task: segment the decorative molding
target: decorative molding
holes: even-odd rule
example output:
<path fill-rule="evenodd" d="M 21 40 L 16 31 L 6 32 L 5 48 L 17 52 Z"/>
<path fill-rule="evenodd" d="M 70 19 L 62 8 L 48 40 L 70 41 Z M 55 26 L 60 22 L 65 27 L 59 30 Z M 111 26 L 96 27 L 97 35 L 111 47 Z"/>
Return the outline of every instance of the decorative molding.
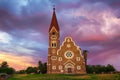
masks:
<path fill-rule="evenodd" d="M 57 60 L 57 57 L 55 56 L 51 56 L 51 60 Z"/>
<path fill-rule="evenodd" d="M 68 63 L 72 63 L 74 65 L 76 64 L 70 60 L 68 60 L 64 63 L 62 64 L 64 65 Z"/>
<path fill-rule="evenodd" d="M 54 29 L 58 34 L 58 32 L 54 26 L 53 26 L 50 31 L 49 33 L 51 33 Z"/>
<path fill-rule="evenodd" d="M 74 65 L 71 63 L 67 63 L 65 66 L 65 68 L 74 68 Z"/>

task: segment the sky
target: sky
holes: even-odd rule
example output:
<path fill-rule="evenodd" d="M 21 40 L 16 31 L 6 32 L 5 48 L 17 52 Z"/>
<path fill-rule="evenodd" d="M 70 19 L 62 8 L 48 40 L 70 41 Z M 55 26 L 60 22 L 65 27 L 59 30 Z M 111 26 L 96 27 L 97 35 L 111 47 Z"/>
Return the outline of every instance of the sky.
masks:
<path fill-rule="evenodd" d="M 26 69 L 26 67 L 31 66 L 36 66 L 39 60 L 45 62 L 47 61 L 48 47 L 48 32 L 50 25 L 51 20 L 53 11 L 53 5 L 55 5 L 57 18 L 60 28 L 60 43 L 63 43 L 62 42 L 66 36 L 71 36 L 72 38 L 79 47 L 83 50 L 87 50 L 89 51 L 88 55 L 88 59 L 87 63 L 91 65 L 99 65 L 97 64 L 103 65 L 112 64 L 116 69 L 120 71 L 120 63 L 119 65 L 120 57 L 120 0 L 0 0 L 0 63 L 3 61 L 7 61 L 9 65 L 17 70 Z"/>

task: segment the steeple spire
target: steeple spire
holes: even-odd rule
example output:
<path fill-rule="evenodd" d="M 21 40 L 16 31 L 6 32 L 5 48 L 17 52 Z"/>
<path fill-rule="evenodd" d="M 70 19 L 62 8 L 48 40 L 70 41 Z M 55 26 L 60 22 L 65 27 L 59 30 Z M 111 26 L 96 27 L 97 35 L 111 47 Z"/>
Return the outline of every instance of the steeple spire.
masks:
<path fill-rule="evenodd" d="M 57 31 L 59 31 L 59 27 L 56 15 L 55 8 L 54 6 L 53 9 L 53 13 L 51 23 L 49 30 L 49 33 L 53 26 L 54 26 Z"/>

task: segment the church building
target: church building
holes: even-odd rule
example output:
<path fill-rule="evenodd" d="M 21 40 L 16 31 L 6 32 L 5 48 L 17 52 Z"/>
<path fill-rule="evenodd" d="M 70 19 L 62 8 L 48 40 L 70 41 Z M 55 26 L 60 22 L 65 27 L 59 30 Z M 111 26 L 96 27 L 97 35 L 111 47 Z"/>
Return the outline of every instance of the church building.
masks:
<path fill-rule="evenodd" d="M 70 37 L 65 37 L 64 41 L 63 41 L 61 46 L 60 44 L 60 30 L 57 19 L 56 15 L 55 8 L 53 8 L 53 13 L 51 22 L 49 30 L 49 39 L 48 54 L 47 70 L 48 75 L 49 74 L 86 74 L 86 69 L 84 55 L 82 55 L 82 51 L 80 47 L 76 45 L 72 38 Z"/>

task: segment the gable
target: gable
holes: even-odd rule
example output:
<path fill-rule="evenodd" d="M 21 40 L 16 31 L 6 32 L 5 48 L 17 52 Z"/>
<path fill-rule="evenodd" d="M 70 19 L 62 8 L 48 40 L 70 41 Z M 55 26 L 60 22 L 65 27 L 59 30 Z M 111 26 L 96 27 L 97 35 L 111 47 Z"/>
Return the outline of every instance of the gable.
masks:
<path fill-rule="evenodd" d="M 80 56 L 83 57 L 81 53 L 80 47 L 76 45 L 74 41 L 73 41 L 71 37 L 66 37 L 59 49 L 58 48 L 57 55 L 60 55 L 62 53 L 66 53 L 64 52 L 71 51 L 77 53 L 79 53 Z M 77 54 L 76 53 L 76 55 L 77 55 Z"/>
<path fill-rule="evenodd" d="M 55 27 L 56 26 L 53 26 L 50 31 L 49 33 L 51 33 L 53 31 L 58 32 Z"/>

